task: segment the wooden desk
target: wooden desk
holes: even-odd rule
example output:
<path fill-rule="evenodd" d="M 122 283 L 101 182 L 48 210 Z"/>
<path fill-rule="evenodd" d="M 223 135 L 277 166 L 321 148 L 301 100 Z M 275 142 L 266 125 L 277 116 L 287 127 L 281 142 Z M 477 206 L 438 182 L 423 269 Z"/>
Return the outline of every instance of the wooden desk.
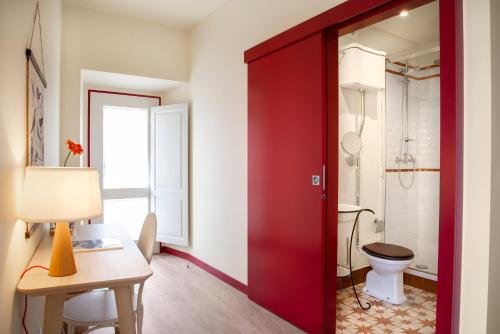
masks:
<path fill-rule="evenodd" d="M 43 334 L 61 334 L 61 328 L 64 303 L 67 294 L 85 290 L 101 288 L 114 288 L 120 327 L 120 332 L 124 334 L 136 334 L 131 285 L 144 281 L 152 275 L 152 271 L 139 249 L 121 225 L 109 224 L 94 224 L 92 225 L 76 226 L 73 240 L 85 240 L 105 237 L 110 238 L 120 238 L 123 244 L 123 249 L 75 253 L 75 259 L 78 272 L 72 275 L 63 277 L 49 277 L 46 270 L 36 269 L 30 270 L 18 283 L 17 290 L 21 293 L 31 296 L 46 296 Z M 43 239 L 30 262 L 29 266 L 40 265 L 49 267 L 52 241 L 52 237 L 48 235 Z"/>

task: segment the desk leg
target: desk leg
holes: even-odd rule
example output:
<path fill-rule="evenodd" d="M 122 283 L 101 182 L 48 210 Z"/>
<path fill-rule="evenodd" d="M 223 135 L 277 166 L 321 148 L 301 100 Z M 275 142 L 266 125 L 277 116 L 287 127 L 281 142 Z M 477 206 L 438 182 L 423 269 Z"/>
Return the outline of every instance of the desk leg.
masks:
<path fill-rule="evenodd" d="M 114 290 L 117 309 L 119 322 L 120 332 L 122 334 L 136 334 L 135 321 L 135 316 L 133 310 L 133 299 L 131 286 L 127 286 L 123 286 L 115 287 Z"/>
<path fill-rule="evenodd" d="M 65 298 L 65 294 L 58 294 L 56 295 L 47 295 L 45 300 L 44 321 L 44 327 L 43 333 L 61 333 L 62 321 L 63 313 Z"/>

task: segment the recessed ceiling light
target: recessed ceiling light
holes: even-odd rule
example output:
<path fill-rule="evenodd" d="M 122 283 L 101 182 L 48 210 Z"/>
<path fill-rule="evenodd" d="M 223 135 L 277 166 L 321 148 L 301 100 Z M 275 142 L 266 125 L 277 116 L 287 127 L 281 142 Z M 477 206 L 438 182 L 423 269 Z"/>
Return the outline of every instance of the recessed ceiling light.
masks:
<path fill-rule="evenodd" d="M 399 15 L 402 17 L 404 17 L 408 16 L 408 11 L 404 10 L 402 10 Z"/>

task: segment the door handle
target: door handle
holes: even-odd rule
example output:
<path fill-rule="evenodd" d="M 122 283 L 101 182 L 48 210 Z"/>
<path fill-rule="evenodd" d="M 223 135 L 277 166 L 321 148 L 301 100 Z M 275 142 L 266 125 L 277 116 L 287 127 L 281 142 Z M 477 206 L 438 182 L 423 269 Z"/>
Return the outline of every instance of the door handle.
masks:
<path fill-rule="evenodd" d="M 322 182 L 323 190 L 324 192 L 326 189 L 326 165 L 323 164 L 322 170 L 323 176 L 322 174 L 323 178 Z"/>

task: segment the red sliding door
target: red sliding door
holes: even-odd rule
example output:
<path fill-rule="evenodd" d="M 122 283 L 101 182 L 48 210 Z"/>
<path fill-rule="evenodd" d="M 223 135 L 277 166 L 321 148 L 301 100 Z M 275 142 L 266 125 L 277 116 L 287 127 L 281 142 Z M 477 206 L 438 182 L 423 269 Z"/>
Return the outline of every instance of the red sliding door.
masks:
<path fill-rule="evenodd" d="M 249 189 L 248 210 L 249 214 L 248 229 L 248 294 L 251 299 L 309 333 L 323 333 L 324 327 L 325 208 L 323 170 L 326 156 L 325 133 L 326 96 L 325 91 L 325 50 L 323 33 L 318 33 L 250 62 L 248 68 L 248 87 Z"/>

